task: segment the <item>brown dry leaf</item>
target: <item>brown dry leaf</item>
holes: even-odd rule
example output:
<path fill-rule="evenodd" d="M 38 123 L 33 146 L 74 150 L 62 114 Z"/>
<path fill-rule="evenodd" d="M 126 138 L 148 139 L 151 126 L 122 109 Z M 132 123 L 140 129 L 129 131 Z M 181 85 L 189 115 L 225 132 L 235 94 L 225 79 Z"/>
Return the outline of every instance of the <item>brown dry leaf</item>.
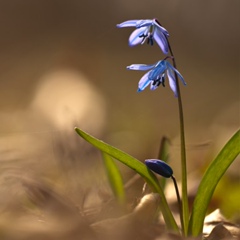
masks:
<path fill-rule="evenodd" d="M 239 226 L 235 225 L 235 224 L 228 221 L 222 214 L 219 209 L 216 209 L 215 211 L 206 216 L 204 224 L 203 232 L 203 236 L 208 240 L 224 240 L 239 239 L 240 235 L 240 230 Z"/>
<path fill-rule="evenodd" d="M 150 227 L 153 232 L 155 230 L 152 224 L 155 218 L 156 218 L 156 214 L 158 209 L 160 199 L 159 195 L 155 193 L 145 195 L 143 198 L 142 197 L 139 203 L 133 211 L 132 213 L 123 216 L 119 218 L 113 218 L 94 223 L 91 226 L 94 230 L 101 237 L 99 238 L 104 240 L 111 239 L 117 240 L 128 239 L 148 239 L 148 231 Z"/>

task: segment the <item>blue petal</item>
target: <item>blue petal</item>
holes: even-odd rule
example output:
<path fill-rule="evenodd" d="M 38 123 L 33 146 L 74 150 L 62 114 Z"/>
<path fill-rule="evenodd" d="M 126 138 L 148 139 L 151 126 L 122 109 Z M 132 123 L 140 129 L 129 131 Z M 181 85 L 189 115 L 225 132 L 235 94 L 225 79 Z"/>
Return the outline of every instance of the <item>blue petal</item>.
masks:
<path fill-rule="evenodd" d="M 140 80 L 138 84 L 138 92 L 143 91 L 151 82 L 152 81 L 148 79 L 148 76 L 150 72 L 147 72 L 147 73 L 143 75 L 143 76 Z"/>
<path fill-rule="evenodd" d="M 146 162 L 145 163 L 149 169 L 160 175 L 164 177 L 169 178 L 173 175 L 173 171 L 171 167 L 165 162 L 157 159 L 148 159 L 144 161 Z"/>
<path fill-rule="evenodd" d="M 155 27 L 153 35 L 154 40 L 155 40 L 163 52 L 164 54 L 168 54 L 169 47 L 168 44 L 166 37 L 160 30 L 160 29 Z"/>
<path fill-rule="evenodd" d="M 141 43 L 143 41 L 143 37 L 139 37 L 142 36 L 140 35 L 147 34 L 149 30 L 148 31 L 148 27 L 142 27 L 144 28 L 139 28 L 133 31 L 129 38 L 129 44 L 130 46 L 134 46 Z"/>
<path fill-rule="evenodd" d="M 187 85 L 183 77 L 177 69 L 175 69 L 175 71 L 184 85 Z"/>
<path fill-rule="evenodd" d="M 136 28 L 139 28 L 153 25 L 153 20 L 145 19 L 147 20 L 138 20 L 140 21 L 136 24 Z"/>
<path fill-rule="evenodd" d="M 136 23 L 140 21 L 138 20 L 129 20 L 127 21 L 126 21 L 116 25 L 118 28 L 127 27 L 136 27 Z"/>
<path fill-rule="evenodd" d="M 167 70 L 168 80 L 169 78 L 169 83 L 170 87 L 174 93 L 175 97 L 178 97 L 177 87 L 176 84 L 176 80 L 172 69 L 168 68 Z"/>
<path fill-rule="evenodd" d="M 135 70 L 146 71 L 151 69 L 156 65 L 154 64 L 150 65 L 142 64 L 133 64 L 129 66 L 127 66 L 128 71 L 129 70 Z"/>
<path fill-rule="evenodd" d="M 150 86 L 150 90 L 152 90 L 152 91 L 157 89 L 159 86 L 155 84 L 156 85 L 153 85 L 153 81 L 152 80 Z"/>
<path fill-rule="evenodd" d="M 150 72 L 149 77 L 150 80 L 155 80 L 159 78 L 160 77 L 162 77 L 159 75 L 162 75 L 166 69 L 166 65 L 164 60 L 161 61 L 160 60 Z"/>
<path fill-rule="evenodd" d="M 155 18 L 153 21 L 153 23 L 157 29 L 158 28 L 164 35 L 169 36 L 169 34 L 167 30 L 163 27 L 160 25 L 159 24 L 156 20 Z"/>
<path fill-rule="evenodd" d="M 176 72 L 180 79 L 183 83 L 185 86 L 186 84 L 186 83 L 183 77 L 178 70 L 173 67 L 169 62 L 166 62 L 168 68 L 169 68 Z"/>

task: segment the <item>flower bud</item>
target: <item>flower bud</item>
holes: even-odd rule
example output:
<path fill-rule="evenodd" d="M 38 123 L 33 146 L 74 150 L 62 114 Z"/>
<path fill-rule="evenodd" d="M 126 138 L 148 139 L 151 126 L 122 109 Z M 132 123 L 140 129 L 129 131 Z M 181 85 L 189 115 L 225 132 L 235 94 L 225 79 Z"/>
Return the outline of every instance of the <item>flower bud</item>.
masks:
<path fill-rule="evenodd" d="M 165 162 L 161 160 L 155 159 L 148 159 L 144 161 L 146 162 L 145 163 L 149 169 L 158 174 L 166 178 L 170 178 L 173 174 L 173 171 L 171 167 Z"/>

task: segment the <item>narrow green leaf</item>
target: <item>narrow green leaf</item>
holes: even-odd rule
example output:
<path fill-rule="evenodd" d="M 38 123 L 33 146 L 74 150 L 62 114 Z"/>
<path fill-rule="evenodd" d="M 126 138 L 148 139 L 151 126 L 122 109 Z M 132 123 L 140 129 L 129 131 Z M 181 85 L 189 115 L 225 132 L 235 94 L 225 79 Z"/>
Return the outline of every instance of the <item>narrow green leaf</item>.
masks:
<path fill-rule="evenodd" d="M 160 143 L 159 151 L 158 155 L 158 159 L 162 160 L 166 162 L 168 162 L 169 158 L 169 153 L 170 141 L 167 137 L 163 136 Z"/>
<path fill-rule="evenodd" d="M 109 182 L 109 183 L 116 198 L 120 204 L 124 204 L 125 202 L 125 193 L 123 181 L 121 174 L 118 167 L 113 159 L 107 154 L 103 152 L 102 152 L 104 164 L 105 166 Z"/>
<path fill-rule="evenodd" d="M 160 144 L 159 152 L 158 155 L 158 159 L 159 159 L 167 163 L 168 163 L 169 157 L 169 150 L 170 140 L 166 137 L 164 137 L 166 136 L 162 137 Z M 166 184 L 166 178 L 161 178 L 160 181 L 161 186 L 164 191 Z"/>
<path fill-rule="evenodd" d="M 174 218 L 167 203 L 165 196 L 161 187 L 160 186 L 158 181 L 155 175 L 149 170 L 148 169 L 145 164 L 144 164 L 135 158 L 120 150 L 100 140 L 99 140 L 83 131 L 78 128 L 75 128 L 75 130 L 81 137 L 94 146 L 103 152 L 104 152 L 115 158 L 135 171 L 143 177 L 152 189 L 155 192 L 159 193 L 159 194 L 161 198 L 161 202 L 160 207 L 166 224 L 169 229 L 179 231 L 178 227 Z"/>
<path fill-rule="evenodd" d="M 227 143 L 223 148 L 215 159 L 210 165 L 206 171 L 200 184 L 198 190 L 197 194 L 194 201 L 192 213 L 190 220 L 189 229 L 189 234 L 195 236 L 199 236 L 202 232 L 204 220 L 210 200 L 211 200 L 213 193 L 218 183 L 228 168 L 240 152 L 240 131 L 237 131 Z"/>

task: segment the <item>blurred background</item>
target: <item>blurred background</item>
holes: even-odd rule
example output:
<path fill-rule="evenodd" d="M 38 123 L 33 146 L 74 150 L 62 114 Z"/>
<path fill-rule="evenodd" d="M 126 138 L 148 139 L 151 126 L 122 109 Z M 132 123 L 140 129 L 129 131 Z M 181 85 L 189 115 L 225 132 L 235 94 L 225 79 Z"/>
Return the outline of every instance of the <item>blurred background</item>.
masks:
<path fill-rule="evenodd" d="M 240 120 L 239 109 L 239 39 L 239 14 L 240 4 L 238 0 L 201 1 L 125 0 L 87 1 L 73 0 L 69 1 L 57 0 L 41 1 L 20 0 L 0 1 L 0 171 L 1 195 L 1 211 L 13 218 L 8 209 L 17 209 L 19 216 L 24 216 L 26 210 L 19 209 L 29 204 L 25 195 L 31 195 L 41 188 L 40 183 L 49 185 L 53 189 L 68 197 L 76 206 L 85 203 L 85 193 L 96 194 L 94 189 L 102 188 L 109 193 L 100 154 L 76 135 L 74 128 L 76 126 L 131 154 L 142 161 L 147 158 L 156 158 L 161 138 L 165 136 L 171 139 L 170 161 L 178 180 L 180 176 L 179 169 L 179 130 L 177 101 L 168 85 L 153 92 L 148 89 L 137 94 L 137 84 L 143 73 L 127 71 L 126 66 L 135 63 L 151 64 L 165 57 L 156 44 L 152 47 L 146 45 L 129 48 L 128 38 L 133 29 L 117 29 L 115 24 L 131 19 L 146 19 L 157 18 L 170 34 L 170 42 L 177 61 L 178 69 L 186 80 L 187 86 L 180 85 L 183 99 L 187 150 L 190 176 L 195 180 L 202 175 L 207 165 L 239 127 Z M 215 208 L 220 206 L 228 217 L 234 217 L 234 213 L 240 209 L 239 203 L 234 200 L 238 197 L 240 164 L 238 158 L 228 172 L 216 194 Z M 132 177 L 133 172 L 120 165 L 125 182 Z M 8 226 L 5 214 L 0 223 L 4 226 Z M 94 205 L 98 197 L 94 196 Z"/>

